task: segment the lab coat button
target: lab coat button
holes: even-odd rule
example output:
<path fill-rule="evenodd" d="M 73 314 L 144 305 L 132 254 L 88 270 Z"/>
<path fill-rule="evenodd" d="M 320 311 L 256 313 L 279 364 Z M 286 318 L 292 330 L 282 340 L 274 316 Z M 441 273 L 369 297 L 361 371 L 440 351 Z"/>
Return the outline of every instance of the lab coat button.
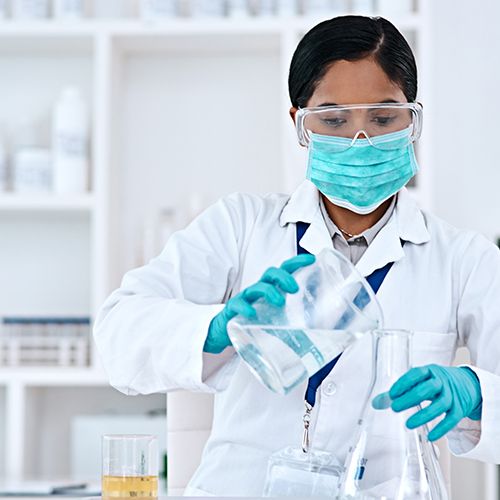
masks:
<path fill-rule="evenodd" d="M 337 387 L 335 383 L 333 382 L 328 382 L 324 387 L 323 389 L 323 393 L 328 396 L 334 395 L 336 393 Z"/>

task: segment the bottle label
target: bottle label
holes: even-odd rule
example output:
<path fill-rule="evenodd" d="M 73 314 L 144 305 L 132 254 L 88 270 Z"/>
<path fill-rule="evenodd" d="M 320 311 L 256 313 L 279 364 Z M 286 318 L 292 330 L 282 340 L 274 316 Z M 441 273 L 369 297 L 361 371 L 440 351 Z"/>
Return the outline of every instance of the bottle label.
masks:
<path fill-rule="evenodd" d="M 55 140 L 56 155 L 58 155 L 75 158 L 86 158 L 86 142 L 84 138 L 81 134 L 63 133 L 57 133 Z"/>

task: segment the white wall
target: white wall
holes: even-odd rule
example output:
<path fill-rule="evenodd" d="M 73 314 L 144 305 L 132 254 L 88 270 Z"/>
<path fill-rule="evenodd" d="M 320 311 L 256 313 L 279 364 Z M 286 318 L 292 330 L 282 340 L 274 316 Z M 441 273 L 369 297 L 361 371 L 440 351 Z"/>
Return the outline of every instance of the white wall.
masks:
<path fill-rule="evenodd" d="M 434 207 L 437 214 L 455 225 L 479 230 L 492 239 L 500 234 L 500 197 L 498 193 L 500 182 L 500 159 L 497 148 L 500 123 L 497 118 L 500 105 L 498 98 L 500 86 L 500 66 L 497 61 L 500 50 L 500 36 L 498 26 L 500 7 L 498 0 L 485 0 L 475 3 L 464 0 L 439 0 L 432 3 L 433 14 L 434 62 L 434 77 L 435 85 L 433 106 L 435 119 L 433 129 L 438 136 L 435 141 L 435 176 Z"/>

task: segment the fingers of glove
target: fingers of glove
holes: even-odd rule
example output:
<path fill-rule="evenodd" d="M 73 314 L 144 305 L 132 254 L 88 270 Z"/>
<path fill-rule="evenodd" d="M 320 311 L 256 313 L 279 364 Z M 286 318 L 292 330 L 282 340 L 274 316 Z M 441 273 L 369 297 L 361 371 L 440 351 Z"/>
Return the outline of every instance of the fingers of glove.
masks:
<path fill-rule="evenodd" d="M 449 411 L 451 407 L 451 395 L 449 396 L 444 396 L 439 398 L 428 406 L 426 408 L 422 409 L 413 415 L 407 420 L 406 425 L 409 429 L 414 429 L 423 425 L 433 420 L 443 414 Z"/>
<path fill-rule="evenodd" d="M 292 273 L 303 267 L 310 265 L 315 262 L 316 258 L 314 255 L 308 254 L 302 254 L 284 261 L 280 267 L 285 271 L 289 273 Z"/>
<path fill-rule="evenodd" d="M 227 321 L 231 320 L 233 318 L 237 315 L 241 315 L 247 318 L 252 318 L 256 316 L 256 312 L 254 308 L 246 301 L 242 297 L 238 296 L 231 299 L 227 303 L 225 311 L 225 317 Z"/>
<path fill-rule="evenodd" d="M 297 283 L 294 277 L 288 272 L 280 268 L 269 268 L 264 274 L 261 279 L 261 282 L 269 283 L 279 287 L 283 292 L 290 293 L 296 293 L 299 288 Z"/>
<path fill-rule="evenodd" d="M 394 383 L 389 392 L 390 395 L 393 400 L 399 397 L 408 391 L 413 387 L 418 384 L 430 378 L 431 378 L 432 374 L 428 366 L 421 367 L 416 367 L 411 369 L 402 376 Z"/>
<path fill-rule="evenodd" d="M 440 379 L 432 378 L 415 385 L 406 392 L 397 398 L 393 398 L 393 401 L 391 405 L 392 409 L 397 412 L 403 411 L 413 407 L 427 400 L 433 400 L 443 391 L 443 384 Z"/>
<path fill-rule="evenodd" d="M 464 417 L 456 411 L 452 411 L 448 412 L 444 419 L 443 419 L 429 432 L 428 437 L 429 441 L 435 441 L 439 439 L 445 435 L 455 427 L 460 421 Z"/>
<path fill-rule="evenodd" d="M 391 405 L 392 400 L 391 399 L 388 392 L 384 392 L 374 397 L 372 401 L 372 407 L 375 409 L 380 410 L 389 408 Z"/>
<path fill-rule="evenodd" d="M 228 324 L 222 314 L 218 314 L 211 322 L 209 328 L 207 337 L 204 344 L 203 351 L 208 353 L 217 354 L 223 351 L 228 346 L 232 344 L 227 334 L 226 325 Z"/>
<path fill-rule="evenodd" d="M 284 296 L 280 293 L 276 287 L 268 283 L 259 282 L 251 286 L 242 292 L 242 296 L 244 300 L 250 303 L 256 302 L 255 301 L 260 298 L 263 298 L 269 303 L 278 307 L 285 305 L 285 300 Z"/>

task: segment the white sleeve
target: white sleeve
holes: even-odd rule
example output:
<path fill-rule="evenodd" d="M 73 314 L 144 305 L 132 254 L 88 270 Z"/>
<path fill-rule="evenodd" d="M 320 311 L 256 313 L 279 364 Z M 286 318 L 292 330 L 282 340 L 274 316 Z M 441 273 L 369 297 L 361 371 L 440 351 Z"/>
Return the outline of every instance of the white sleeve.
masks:
<path fill-rule="evenodd" d="M 500 251 L 490 242 L 480 235 L 475 235 L 462 258 L 460 275 L 456 277 L 461 294 L 457 312 L 458 331 L 462 341 L 469 348 L 472 363 L 470 367 L 476 374 L 480 382 L 483 400 L 481 421 L 463 419 L 456 428 L 447 435 L 450 450 L 453 454 L 492 463 L 500 463 L 500 379 Z"/>
<path fill-rule="evenodd" d="M 241 250 L 246 235 L 244 207 L 245 201 L 241 195 L 231 195 L 209 208 L 185 229 L 174 234 L 160 255 L 145 266 L 128 272 L 124 277 L 120 288 L 111 294 L 97 316 L 94 331 L 95 341 L 112 386 L 127 394 L 145 394 L 180 389 L 210 392 L 225 389 L 237 362 L 233 348 L 228 348 L 218 356 L 203 354 L 203 347 L 211 320 L 223 308 L 223 304 L 230 296 L 235 279 L 239 272 Z"/>

